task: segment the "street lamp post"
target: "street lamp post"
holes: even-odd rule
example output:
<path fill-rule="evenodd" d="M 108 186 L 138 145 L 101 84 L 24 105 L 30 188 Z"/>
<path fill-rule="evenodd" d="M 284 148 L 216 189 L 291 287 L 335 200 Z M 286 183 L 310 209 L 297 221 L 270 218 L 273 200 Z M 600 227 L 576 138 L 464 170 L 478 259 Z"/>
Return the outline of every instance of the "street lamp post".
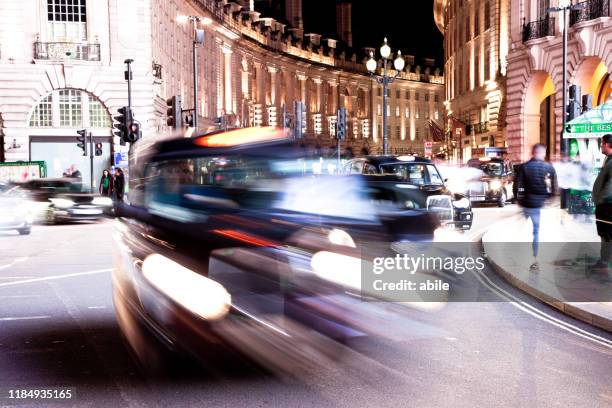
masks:
<path fill-rule="evenodd" d="M 198 28 L 198 24 L 201 20 L 203 24 L 208 24 L 211 22 L 210 18 L 201 19 L 197 16 L 179 16 L 176 20 L 180 23 L 185 23 L 188 21 L 192 22 L 193 28 L 192 56 L 193 70 L 193 123 L 194 131 L 197 131 L 198 127 L 198 60 L 197 45 L 203 43 L 204 39 L 204 30 Z"/>
<path fill-rule="evenodd" d="M 380 49 L 380 53 L 383 59 L 383 71 L 382 75 L 377 75 L 376 70 L 378 65 L 374 57 L 374 53 L 370 52 L 370 57 L 366 63 L 366 69 L 370 72 L 370 76 L 383 86 L 383 154 L 388 155 L 388 118 L 387 114 L 388 94 L 388 90 L 389 84 L 393 83 L 405 66 L 405 62 L 399 50 L 397 54 L 397 57 L 394 61 L 395 75 L 390 77 L 388 62 L 392 54 L 392 50 L 387 43 L 387 38 L 385 38 L 384 43 Z"/>

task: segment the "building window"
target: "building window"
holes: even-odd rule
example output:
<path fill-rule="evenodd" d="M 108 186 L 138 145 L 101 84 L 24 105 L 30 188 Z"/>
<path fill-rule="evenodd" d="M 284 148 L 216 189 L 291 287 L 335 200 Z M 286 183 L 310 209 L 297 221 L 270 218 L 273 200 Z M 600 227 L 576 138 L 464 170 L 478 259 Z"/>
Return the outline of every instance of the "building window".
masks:
<path fill-rule="evenodd" d="M 439 101 L 439 96 L 440 95 L 436 94 L 434 96 L 434 102 L 438 103 Z"/>
<path fill-rule="evenodd" d="M 29 126 L 32 127 L 52 127 L 52 99 L 51 94 L 46 97 L 38 104 L 34 110 L 30 119 Z"/>
<path fill-rule="evenodd" d="M 88 94 L 89 116 L 90 127 L 97 128 L 104 128 L 111 127 L 110 119 L 105 109 L 102 105 L 101 102 L 91 95 Z"/>
<path fill-rule="evenodd" d="M 420 109 L 417 107 L 415 110 L 415 118 L 418 119 L 420 118 Z"/>
<path fill-rule="evenodd" d="M 405 95 L 405 99 L 410 100 L 410 91 L 408 90 L 406 90 Z"/>
<path fill-rule="evenodd" d="M 387 110 L 386 114 L 388 118 L 389 117 L 391 116 L 391 109 L 390 105 L 387 105 Z"/>
<path fill-rule="evenodd" d="M 415 100 L 418 101 L 419 101 L 420 97 L 420 96 L 419 92 L 415 92 Z"/>
<path fill-rule="evenodd" d="M 396 108 L 396 117 L 400 117 L 401 115 L 400 111 L 400 107 L 398 105 Z"/>
<path fill-rule="evenodd" d="M 436 110 L 434 112 L 434 118 L 435 120 L 439 120 L 439 112 L 440 111 Z"/>
<path fill-rule="evenodd" d="M 382 95 L 382 93 L 381 88 L 378 88 L 377 91 L 377 96 L 381 97 Z"/>
<path fill-rule="evenodd" d="M 379 103 L 377 106 L 377 115 L 380 116 L 381 116 L 381 106 Z"/>
<path fill-rule="evenodd" d="M 420 139 L 420 129 L 417 125 L 415 132 L 415 139 L 418 140 Z"/>
<path fill-rule="evenodd" d="M 538 19 L 543 19 L 547 18 L 548 14 L 548 10 L 550 7 L 550 0 L 538 0 Z"/>
<path fill-rule="evenodd" d="M 424 99 L 426 102 L 429 101 L 429 95 L 430 94 L 426 93 L 425 92 Z"/>
<path fill-rule="evenodd" d="M 78 127 L 82 126 L 81 92 L 77 90 L 61 90 L 59 93 L 59 103 L 60 123 L 60 127 Z"/>
<path fill-rule="evenodd" d="M 47 11 L 48 31 L 49 37 L 57 41 L 82 41 L 87 39 L 86 24 L 86 0 L 47 0 Z"/>
<path fill-rule="evenodd" d="M 396 137 L 397 139 L 401 139 L 401 128 L 400 126 L 396 126 Z"/>
<path fill-rule="evenodd" d="M 68 128 L 80 127 L 91 128 L 110 128 L 112 125 L 110 116 L 106 109 L 98 99 L 84 91 L 72 89 L 62 89 L 54 91 L 41 100 L 32 112 L 29 122 L 30 127 L 42 128 L 49 127 L 59 128 L 63 127 Z"/>
<path fill-rule="evenodd" d="M 410 109 L 411 108 L 407 107 L 405 109 L 405 116 L 406 118 L 410 118 Z"/>
<path fill-rule="evenodd" d="M 430 113 L 429 109 L 426 109 L 425 112 L 425 119 L 429 119 L 430 117 Z"/>
<path fill-rule="evenodd" d="M 399 99 L 401 98 L 401 92 L 400 90 L 396 90 L 396 98 Z"/>
<path fill-rule="evenodd" d="M 484 15 L 484 29 L 485 31 L 489 29 L 491 25 L 490 26 L 491 16 L 491 12 L 490 5 L 488 1 L 485 2 Z"/>
<path fill-rule="evenodd" d="M 474 37 L 477 37 L 480 33 L 479 28 L 480 30 L 480 20 L 479 18 L 480 14 L 479 5 L 477 4 L 475 5 L 474 22 Z"/>

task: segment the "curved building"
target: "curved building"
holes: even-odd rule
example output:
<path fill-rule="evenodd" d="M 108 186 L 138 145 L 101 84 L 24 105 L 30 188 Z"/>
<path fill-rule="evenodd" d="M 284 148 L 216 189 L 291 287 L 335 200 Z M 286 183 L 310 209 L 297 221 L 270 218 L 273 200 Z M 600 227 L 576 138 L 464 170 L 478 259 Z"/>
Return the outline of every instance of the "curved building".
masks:
<path fill-rule="evenodd" d="M 472 157 L 483 156 L 485 147 L 506 147 L 506 124 L 504 115 L 506 102 L 506 57 L 508 49 L 509 0 L 434 0 L 434 13 L 436 24 L 444 36 L 444 44 L 445 56 L 444 67 L 446 83 L 445 98 L 448 126 L 453 142 L 455 159 L 464 161 Z"/>

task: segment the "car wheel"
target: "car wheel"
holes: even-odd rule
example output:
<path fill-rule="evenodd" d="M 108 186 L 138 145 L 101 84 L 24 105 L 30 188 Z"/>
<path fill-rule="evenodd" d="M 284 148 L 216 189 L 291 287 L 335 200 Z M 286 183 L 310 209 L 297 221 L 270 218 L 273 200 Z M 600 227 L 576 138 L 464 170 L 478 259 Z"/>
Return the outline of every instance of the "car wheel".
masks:
<path fill-rule="evenodd" d="M 127 304 L 125 299 L 121 296 L 115 293 L 113 297 L 116 312 L 117 320 L 124 343 L 141 372 L 147 376 L 157 377 L 167 375 L 170 367 L 170 363 L 172 359 L 172 352 L 161 344 L 161 342 L 145 326 L 134 314 Z"/>
<path fill-rule="evenodd" d="M 498 207 L 504 207 L 506 203 L 507 199 L 507 195 L 505 191 L 502 191 L 501 195 L 498 201 Z"/>
<path fill-rule="evenodd" d="M 31 228 L 27 227 L 29 228 L 23 228 L 18 230 L 19 234 L 22 235 L 29 235 L 31 232 Z"/>

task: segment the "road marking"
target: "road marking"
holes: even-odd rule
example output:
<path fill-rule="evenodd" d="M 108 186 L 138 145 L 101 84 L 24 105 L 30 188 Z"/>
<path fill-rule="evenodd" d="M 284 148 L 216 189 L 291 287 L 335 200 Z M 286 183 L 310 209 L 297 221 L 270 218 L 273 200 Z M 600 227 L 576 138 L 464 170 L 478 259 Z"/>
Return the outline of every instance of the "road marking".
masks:
<path fill-rule="evenodd" d="M 10 282 L 0 283 L 0 288 L 38 282 L 49 281 L 74 277 L 92 275 L 110 272 L 112 269 L 108 268 L 104 269 L 84 272 L 74 273 L 70 274 L 58 275 L 46 277 L 30 279 L 23 280 Z"/>
<path fill-rule="evenodd" d="M 20 258 L 16 258 L 16 259 L 9 263 L 4 265 L 0 265 L 0 270 L 3 270 L 11 267 L 18 263 L 22 262 L 28 259 L 30 257 L 18 257 Z"/>
<path fill-rule="evenodd" d="M 86 308 L 91 309 L 106 309 L 106 306 L 89 306 Z"/>
<path fill-rule="evenodd" d="M 496 292 L 500 297 L 505 298 L 515 307 L 532 316 L 571 333 L 575 335 L 594 342 L 608 348 L 612 349 L 612 341 L 582 329 L 569 323 L 556 318 L 523 301 L 500 287 L 493 282 L 482 272 L 470 270 L 480 282 Z"/>
<path fill-rule="evenodd" d="M 51 318 L 51 316 L 26 316 L 24 317 L 0 317 L 0 321 L 12 321 L 27 320 L 31 320 L 44 319 Z"/>

